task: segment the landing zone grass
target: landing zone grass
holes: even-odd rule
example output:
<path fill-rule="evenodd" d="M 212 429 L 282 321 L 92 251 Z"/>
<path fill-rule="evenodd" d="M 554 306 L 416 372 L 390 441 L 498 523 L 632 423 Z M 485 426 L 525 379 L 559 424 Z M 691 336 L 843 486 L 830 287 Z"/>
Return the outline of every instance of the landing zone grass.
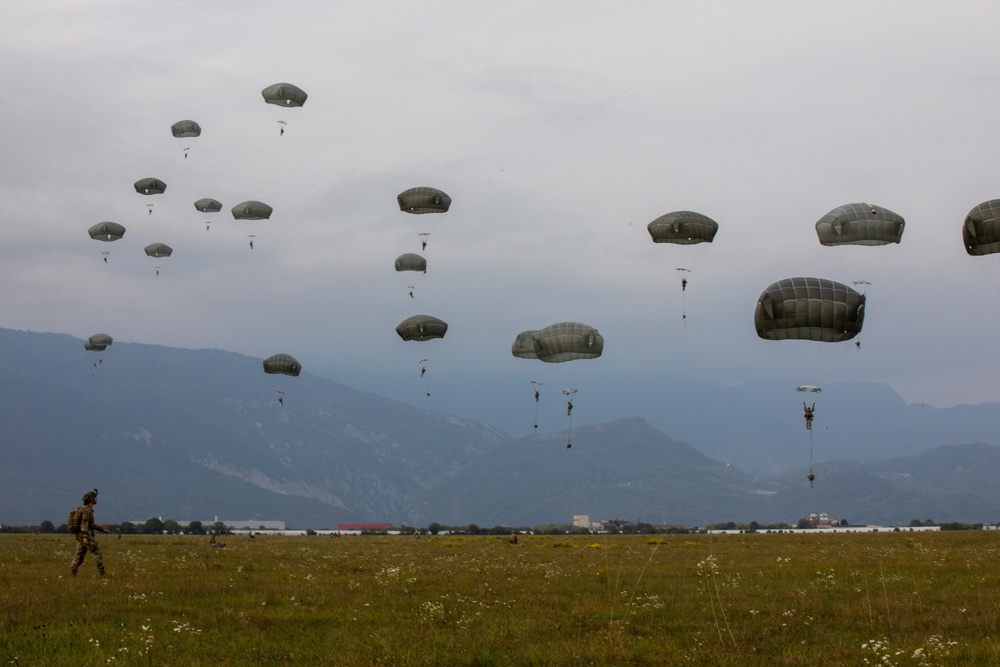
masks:
<path fill-rule="evenodd" d="M 210 548 L 207 536 L 102 536 L 100 542 L 110 577 L 102 581 L 89 557 L 75 579 L 68 575 L 74 542 L 70 536 L 0 534 L 0 660 L 9 665 L 805 665 L 1000 665 L 1000 612 L 997 595 L 1000 534 L 989 530 L 931 533 L 682 535 L 660 536 L 522 536 L 515 546 L 501 536 L 455 536 L 226 536 L 226 548 Z"/>

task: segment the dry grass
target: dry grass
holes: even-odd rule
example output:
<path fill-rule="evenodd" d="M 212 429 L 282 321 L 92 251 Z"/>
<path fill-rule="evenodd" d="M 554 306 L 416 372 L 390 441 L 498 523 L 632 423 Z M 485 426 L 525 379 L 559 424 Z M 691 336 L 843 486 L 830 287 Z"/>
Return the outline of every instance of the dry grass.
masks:
<path fill-rule="evenodd" d="M 0 661 L 22 665 L 257 665 L 261 664 L 510 665 L 933 665 L 1000 664 L 1000 611 L 996 597 L 999 534 L 988 531 L 926 533 L 731 535 L 523 537 L 517 546 L 502 537 L 226 537 L 227 549 L 209 549 L 207 537 L 133 536 L 101 540 L 111 578 L 101 581 L 89 560 L 74 580 L 67 572 L 74 542 L 69 536 L 0 534 Z"/>

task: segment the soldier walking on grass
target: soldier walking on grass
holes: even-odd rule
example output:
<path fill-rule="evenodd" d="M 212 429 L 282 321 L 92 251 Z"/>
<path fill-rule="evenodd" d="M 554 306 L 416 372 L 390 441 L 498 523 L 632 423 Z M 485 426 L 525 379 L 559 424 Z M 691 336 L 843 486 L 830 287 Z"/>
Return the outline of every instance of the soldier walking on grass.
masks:
<path fill-rule="evenodd" d="M 83 505 L 75 511 L 79 513 L 79 528 L 74 532 L 77 544 L 75 554 L 71 564 L 71 574 L 75 576 L 87 553 L 91 552 L 101 577 L 105 577 L 105 567 L 100 549 L 94 535 L 95 530 L 107 534 L 111 531 L 95 523 L 93 508 L 97 501 L 99 491 L 95 489 L 85 493 L 82 498 Z"/>

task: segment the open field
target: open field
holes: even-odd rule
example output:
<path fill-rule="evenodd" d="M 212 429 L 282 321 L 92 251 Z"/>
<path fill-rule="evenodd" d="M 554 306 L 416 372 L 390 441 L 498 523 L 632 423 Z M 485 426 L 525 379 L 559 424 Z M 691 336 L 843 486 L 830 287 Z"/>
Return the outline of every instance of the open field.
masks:
<path fill-rule="evenodd" d="M 225 537 L 226 549 L 209 548 L 207 536 L 105 536 L 100 540 L 110 577 L 101 581 L 89 556 L 75 579 L 68 575 L 74 540 L 68 535 L 0 535 L 0 655 L 3 664 L 31 665 L 314 665 L 631 665 L 654 664 L 751 665 L 1000 665 L 999 534 L 993 531 L 917 533 L 628 536 L 522 536 L 517 546 L 495 536 Z"/>

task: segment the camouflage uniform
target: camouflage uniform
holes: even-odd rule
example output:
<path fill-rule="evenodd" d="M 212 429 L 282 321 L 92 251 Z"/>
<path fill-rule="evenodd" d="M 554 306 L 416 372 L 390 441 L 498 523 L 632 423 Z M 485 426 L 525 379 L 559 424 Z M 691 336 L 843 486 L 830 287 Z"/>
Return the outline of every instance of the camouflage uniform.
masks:
<path fill-rule="evenodd" d="M 88 551 L 91 553 L 101 576 L 105 576 L 105 567 L 100 549 L 94 535 L 95 527 L 93 508 L 88 503 L 80 508 L 81 516 L 80 531 L 75 535 L 77 543 L 75 554 L 71 564 L 71 574 L 75 576 L 79 567 L 83 562 Z M 83 537 L 87 539 L 86 545 L 83 541 Z"/>

